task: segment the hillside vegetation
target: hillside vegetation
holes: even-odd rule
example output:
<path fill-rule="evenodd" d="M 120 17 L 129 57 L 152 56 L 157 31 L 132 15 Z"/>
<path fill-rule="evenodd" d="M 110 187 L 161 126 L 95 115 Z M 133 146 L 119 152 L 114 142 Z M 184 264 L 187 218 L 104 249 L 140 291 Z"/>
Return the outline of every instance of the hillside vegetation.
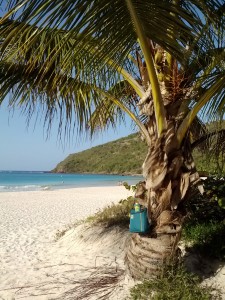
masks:
<path fill-rule="evenodd" d="M 82 173 L 105 174 L 141 174 L 141 168 L 147 153 L 147 147 L 145 143 L 141 141 L 140 136 L 136 133 L 109 143 L 103 144 L 81 152 L 69 155 L 66 159 L 59 163 L 52 172 L 61 173 Z M 219 163 L 215 156 L 211 155 L 210 152 L 202 151 L 196 149 L 194 152 L 194 156 L 198 171 L 206 171 L 213 174 L 218 172 L 218 162 L 221 169 L 221 158 Z M 224 163 L 222 168 L 225 173 Z"/>
<path fill-rule="evenodd" d="M 132 134 L 124 138 L 118 139 L 118 140 L 101 145 L 92 148 L 81 152 L 69 155 L 66 159 L 59 163 L 53 171 L 53 172 L 76 173 L 84 173 L 107 174 L 141 174 L 141 167 L 147 153 L 147 147 L 145 143 L 141 140 L 138 134 Z"/>

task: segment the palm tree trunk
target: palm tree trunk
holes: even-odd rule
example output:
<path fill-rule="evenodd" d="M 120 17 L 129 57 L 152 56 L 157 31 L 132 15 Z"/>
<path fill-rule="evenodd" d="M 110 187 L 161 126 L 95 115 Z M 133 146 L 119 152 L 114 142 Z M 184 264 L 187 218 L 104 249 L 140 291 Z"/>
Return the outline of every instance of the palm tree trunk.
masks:
<path fill-rule="evenodd" d="M 178 258 L 178 253 L 177 244 L 180 238 L 180 234 L 161 234 L 156 237 L 151 237 L 151 235 L 142 235 L 137 233 L 132 235 L 129 246 L 127 251 L 125 260 L 129 271 L 132 277 L 136 279 L 147 279 L 158 276 L 161 273 L 164 266 L 169 263 L 174 262 L 175 258 Z"/>
<path fill-rule="evenodd" d="M 176 121 L 168 120 L 168 127 L 166 132 L 161 138 L 157 138 L 154 119 L 150 119 L 154 121 L 149 122 L 147 126 L 151 140 L 151 145 L 149 148 L 147 156 L 143 165 L 143 174 L 146 181 L 139 184 L 135 196 L 139 199 L 139 203 L 148 208 L 148 217 L 151 224 L 150 232 L 143 234 L 133 234 L 126 254 L 126 260 L 127 266 L 132 276 L 137 279 L 142 279 L 152 277 L 159 275 L 166 263 L 176 260 L 178 257 L 178 243 L 180 239 L 182 224 L 185 214 L 183 203 L 187 197 L 190 183 L 195 182 L 199 182 L 199 177 L 196 171 L 191 151 L 190 142 L 189 144 L 188 137 L 179 149 L 175 134 L 176 126 Z"/>

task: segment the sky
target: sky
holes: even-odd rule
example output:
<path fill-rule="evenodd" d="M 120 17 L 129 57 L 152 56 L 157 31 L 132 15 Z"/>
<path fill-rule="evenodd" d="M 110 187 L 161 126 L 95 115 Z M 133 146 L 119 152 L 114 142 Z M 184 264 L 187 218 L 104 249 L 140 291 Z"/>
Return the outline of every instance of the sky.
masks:
<path fill-rule="evenodd" d="M 7 107 L 7 98 L 1 107 L 0 105 L 0 170 L 9 170 L 38 171 L 50 171 L 61 161 L 65 159 L 69 154 L 78 152 L 119 138 L 135 132 L 130 124 L 118 126 L 116 132 L 111 129 L 103 134 L 99 135 L 91 141 L 83 136 L 78 139 L 77 136 L 71 137 L 69 141 L 60 142 L 57 134 L 58 125 L 54 124 L 50 133 L 50 137 L 47 139 L 47 133 L 43 126 L 43 122 L 38 122 L 35 126 L 33 121 L 27 128 L 26 118 L 19 110 L 12 113 Z"/>

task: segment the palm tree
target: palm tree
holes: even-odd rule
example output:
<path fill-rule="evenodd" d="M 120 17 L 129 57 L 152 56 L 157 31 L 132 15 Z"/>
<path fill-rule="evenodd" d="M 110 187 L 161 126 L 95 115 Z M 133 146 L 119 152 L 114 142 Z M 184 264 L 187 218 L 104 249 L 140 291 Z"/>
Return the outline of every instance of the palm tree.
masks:
<path fill-rule="evenodd" d="M 157 274 L 160 267 L 169 258 L 175 254 L 185 213 L 184 204 L 188 198 L 191 185 L 197 185 L 202 193 L 201 183 L 193 161 L 191 143 L 196 140 L 196 128 L 201 128 L 203 135 L 206 130 L 196 117 L 199 112 L 215 117 L 224 115 L 224 55 L 223 29 L 224 19 L 224 4 L 221 0 L 193 1 L 181 1 L 177 0 L 165 1 L 120 1 L 88 1 L 48 0 L 26 1 L 8 1 L 8 11 L 0 22 L 0 88 L 1 102 L 11 91 L 10 105 L 19 105 L 30 117 L 36 109 L 45 113 L 45 120 L 50 125 L 53 118 L 59 118 L 59 130 L 63 129 L 64 120 L 68 131 L 74 123 L 82 130 L 89 130 L 91 134 L 123 120 L 124 113 L 129 115 L 139 129 L 148 146 L 148 152 L 143 165 L 143 174 L 146 181 L 137 188 L 136 197 L 148 210 L 148 216 L 152 224 L 151 232 L 144 236 L 133 234 L 127 254 L 127 265 L 132 275 L 137 278 L 142 278 Z"/>

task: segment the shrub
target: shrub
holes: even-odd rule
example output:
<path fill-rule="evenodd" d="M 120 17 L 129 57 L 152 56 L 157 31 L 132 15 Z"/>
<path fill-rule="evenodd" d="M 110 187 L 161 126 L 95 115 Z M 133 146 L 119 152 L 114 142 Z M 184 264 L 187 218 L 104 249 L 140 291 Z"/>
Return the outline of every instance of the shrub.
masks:
<path fill-rule="evenodd" d="M 214 177 L 209 177 L 205 182 L 205 188 L 207 197 L 210 199 L 217 201 L 219 205 L 223 208 L 225 208 L 225 180 L 222 176 L 222 178 Z"/>
<path fill-rule="evenodd" d="M 225 259 L 225 243 L 224 239 L 225 233 L 225 222 L 208 222 L 210 223 L 205 223 L 193 225 L 185 226 L 183 232 L 183 240 L 192 242 L 194 248 L 195 248 L 203 254 L 208 256 L 217 258 L 221 259 Z"/>
<path fill-rule="evenodd" d="M 225 183 L 224 179 L 210 178 L 204 181 L 204 186 L 205 192 L 203 196 L 197 194 L 185 204 L 188 212 L 188 216 L 184 225 L 182 233 L 182 238 L 186 241 L 191 242 L 193 246 L 197 249 L 203 254 L 212 257 L 223 259 L 225 259 L 225 210 L 219 205 L 218 200 L 224 195 L 225 191 L 224 192 Z"/>
<path fill-rule="evenodd" d="M 135 286 L 131 289 L 131 299 L 136 300 L 145 300 L 149 299 L 156 300 L 172 300 L 176 299 L 189 300 L 202 300 L 217 299 L 221 299 L 219 293 L 212 295 L 213 289 L 208 287 L 204 287 L 199 285 L 200 281 L 199 277 L 190 273 L 186 272 L 182 265 L 177 267 L 169 267 L 164 271 L 160 277 L 145 281 L 142 283 Z"/>

